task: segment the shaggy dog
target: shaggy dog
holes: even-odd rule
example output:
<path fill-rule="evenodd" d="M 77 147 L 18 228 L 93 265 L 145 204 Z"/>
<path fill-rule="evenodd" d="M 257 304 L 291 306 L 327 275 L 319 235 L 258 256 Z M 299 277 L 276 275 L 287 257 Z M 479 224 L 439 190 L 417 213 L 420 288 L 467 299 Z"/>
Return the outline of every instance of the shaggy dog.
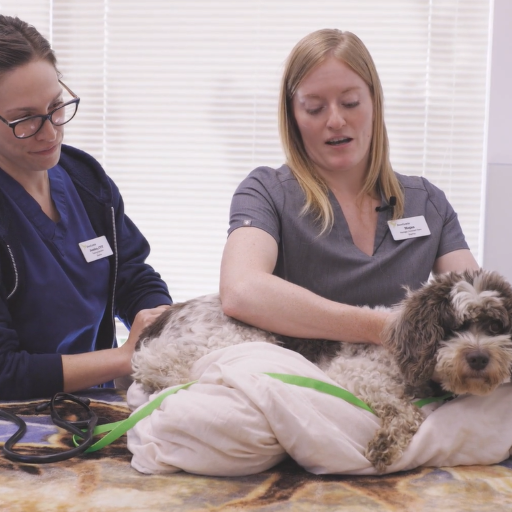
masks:
<path fill-rule="evenodd" d="M 214 350 L 240 343 L 262 341 L 280 345 L 298 352 L 321 368 L 330 378 L 368 404 L 381 420 L 381 426 L 368 446 L 365 455 L 380 473 L 399 458 L 424 419 L 423 412 L 410 401 L 414 397 L 432 396 L 434 388 L 457 394 L 469 393 L 479 395 L 489 394 L 499 385 L 509 380 L 512 364 L 512 287 L 498 273 L 479 270 L 474 272 L 450 273 L 435 276 L 417 291 L 408 290 L 405 299 L 391 310 L 396 313 L 384 336 L 383 345 L 342 343 L 325 340 L 304 340 L 281 336 L 252 327 L 225 315 L 222 311 L 219 295 L 208 295 L 172 306 L 142 333 L 132 360 L 134 370 L 133 377 L 148 393 L 190 381 L 189 369 L 200 357 Z"/>

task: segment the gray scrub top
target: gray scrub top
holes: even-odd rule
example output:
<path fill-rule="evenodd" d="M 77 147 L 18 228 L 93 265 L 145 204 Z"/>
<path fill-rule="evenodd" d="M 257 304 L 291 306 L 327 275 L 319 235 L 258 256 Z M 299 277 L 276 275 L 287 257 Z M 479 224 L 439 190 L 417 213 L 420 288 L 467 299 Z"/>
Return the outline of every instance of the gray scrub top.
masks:
<path fill-rule="evenodd" d="M 259 228 L 269 233 L 278 243 L 278 260 L 273 274 L 331 300 L 358 306 L 390 306 L 400 301 L 405 295 L 404 285 L 414 290 L 427 280 L 437 258 L 452 251 L 468 248 L 456 214 L 442 191 L 422 177 L 397 175 L 405 194 L 405 209 L 403 218 L 424 216 L 431 233 L 427 236 L 398 241 L 394 240 L 387 223 L 392 217 L 391 210 L 380 212 L 376 232 L 373 255 L 369 256 L 355 246 L 340 205 L 330 191 L 330 200 L 334 214 L 333 229 L 319 237 L 319 227 L 312 214 L 300 215 L 305 199 L 302 189 L 288 167 L 284 165 L 278 169 L 260 167 L 251 172 L 236 190 L 231 205 L 229 234 L 236 229 L 246 226 Z"/>

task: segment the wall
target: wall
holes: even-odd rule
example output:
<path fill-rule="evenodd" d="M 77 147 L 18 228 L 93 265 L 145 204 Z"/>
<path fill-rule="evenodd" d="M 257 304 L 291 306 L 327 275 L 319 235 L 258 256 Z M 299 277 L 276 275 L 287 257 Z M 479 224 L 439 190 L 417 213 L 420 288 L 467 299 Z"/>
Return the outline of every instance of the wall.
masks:
<path fill-rule="evenodd" d="M 484 268 L 496 270 L 512 281 L 512 114 L 512 51 L 512 33 L 509 27 L 512 20 L 512 0 L 494 0 L 492 55 L 490 79 L 490 96 L 487 141 L 486 205 L 485 209 L 483 254 L 480 262 Z"/>

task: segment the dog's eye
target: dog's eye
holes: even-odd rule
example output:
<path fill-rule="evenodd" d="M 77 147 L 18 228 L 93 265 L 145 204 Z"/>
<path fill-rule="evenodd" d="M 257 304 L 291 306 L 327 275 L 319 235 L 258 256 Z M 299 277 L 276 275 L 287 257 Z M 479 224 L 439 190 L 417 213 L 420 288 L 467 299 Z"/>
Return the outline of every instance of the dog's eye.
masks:
<path fill-rule="evenodd" d="M 471 323 L 469 320 L 465 320 L 461 325 L 456 327 L 453 332 L 458 331 L 466 331 L 470 329 Z"/>
<path fill-rule="evenodd" d="M 494 322 L 490 322 L 487 328 L 488 332 L 491 334 L 495 335 L 500 333 L 503 332 L 503 326 L 501 322 L 497 321 L 492 321 Z"/>

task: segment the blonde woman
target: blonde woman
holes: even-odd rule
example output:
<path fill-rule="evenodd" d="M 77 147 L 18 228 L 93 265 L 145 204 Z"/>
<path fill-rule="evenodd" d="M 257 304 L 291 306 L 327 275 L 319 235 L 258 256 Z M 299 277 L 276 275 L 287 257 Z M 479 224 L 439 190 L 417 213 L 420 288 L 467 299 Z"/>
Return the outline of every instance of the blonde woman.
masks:
<path fill-rule="evenodd" d="M 309 34 L 294 47 L 287 61 L 280 91 L 279 128 L 287 163 L 278 169 L 262 167 L 256 169 L 240 184 L 232 199 L 229 234 L 222 260 L 220 289 L 224 313 L 256 326 L 288 336 L 355 342 L 367 341 L 379 344 L 389 314 L 360 306 L 393 305 L 404 296 L 404 285 L 414 289 L 427 280 L 430 274 L 479 268 L 466 242 L 455 212 L 442 191 L 423 178 L 400 175 L 393 171 L 389 158 L 388 140 L 383 114 L 383 91 L 373 60 L 363 42 L 353 33 L 327 29 Z"/>

